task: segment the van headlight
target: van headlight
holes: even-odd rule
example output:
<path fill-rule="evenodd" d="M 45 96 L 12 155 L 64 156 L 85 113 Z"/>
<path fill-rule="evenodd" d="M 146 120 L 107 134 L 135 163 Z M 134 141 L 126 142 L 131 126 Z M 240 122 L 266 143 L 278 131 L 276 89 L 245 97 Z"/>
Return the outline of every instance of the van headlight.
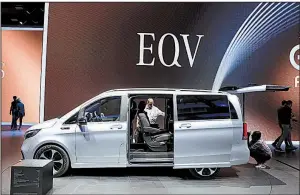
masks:
<path fill-rule="evenodd" d="M 32 137 L 36 135 L 41 129 L 37 129 L 33 130 L 30 130 L 26 132 L 25 131 L 24 138 L 25 139 L 27 139 Z"/>

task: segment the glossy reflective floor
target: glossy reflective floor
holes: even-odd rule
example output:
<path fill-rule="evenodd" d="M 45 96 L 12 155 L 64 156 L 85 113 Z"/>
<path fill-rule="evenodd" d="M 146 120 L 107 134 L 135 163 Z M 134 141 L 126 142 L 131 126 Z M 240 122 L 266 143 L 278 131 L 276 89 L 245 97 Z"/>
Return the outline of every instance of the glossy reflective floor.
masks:
<path fill-rule="evenodd" d="M 67 176 L 54 179 L 54 187 L 50 194 L 299 194 L 299 151 L 287 154 L 275 155 L 273 159 L 266 164 L 270 167 L 264 170 L 257 170 L 254 166 L 254 160 L 250 159 L 249 164 L 230 168 L 222 169 L 218 177 L 212 180 L 192 180 L 185 177 L 182 171 L 176 171 L 171 169 L 159 168 L 103 169 L 91 169 L 71 170 Z M 20 153 L 20 149 L 23 139 L 23 131 L 2 131 L 2 194 L 10 194 L 10 166 L 18 162 L 21 157 Z"/>

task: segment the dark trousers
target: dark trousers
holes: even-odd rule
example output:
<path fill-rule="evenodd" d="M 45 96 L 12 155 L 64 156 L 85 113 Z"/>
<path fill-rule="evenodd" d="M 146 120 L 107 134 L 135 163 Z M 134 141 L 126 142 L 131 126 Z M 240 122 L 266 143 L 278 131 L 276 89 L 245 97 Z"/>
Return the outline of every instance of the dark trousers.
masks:
<path fill-rule="evenodd" d="M 258 164 L 263 164 L 267 161 L 271 159 L 271 156 L 267 154 L 260 153 L 256 151 L 251 151 L 250 149 L 250 156 L 256 160 Z"/>
<path fill-rule="evenodd" d="M 19 119 L 19 131 L 21 129 L 22 125 L 23 116 L 21 114 L 18 119 Z"/>
<path fill-rule="evenodd" d="M 283 129 L 281 125 L 279 123 L 279 126 L 281 130 L 281 135 L 279 137 L 278 136 L 274 142 L 275 145 L 277 145 L 277 143 L 278 143 L 280 139 L 283 134 Z M 289 140 L 288 140 L 291 136 L 289 133 L 289 137 L 288 137 L 284 140 L 286 148 L 287 147 L 289 147 Z"/>
<path fill-rule="evenodd" d="M 287 140 L 288 144 L 288 145 L 285 146 L 288 147 L 293 147 L 293 145 L 291 139 L 291 132 L 292 128 L 290 124 L 283 124 L 281 125 L 282 127 L 283 132 L 276 146 L 279 148 L 280 148 L 283 141 Z"/>
<path fill-rule="evenodd" d="M 18 117 L 17 114 L 13 113 L 12 114 L 12 120 L 11 125 L 11 129 L 17 129 L 17 121 Z"/>

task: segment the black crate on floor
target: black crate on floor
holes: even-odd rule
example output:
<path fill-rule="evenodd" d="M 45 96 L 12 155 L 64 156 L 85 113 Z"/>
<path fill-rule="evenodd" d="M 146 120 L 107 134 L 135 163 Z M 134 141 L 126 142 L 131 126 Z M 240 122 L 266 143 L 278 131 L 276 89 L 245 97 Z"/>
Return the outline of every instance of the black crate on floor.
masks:
<path fill-rule="evenodd" d="M 46 195 L 53 187 L 53 161 L 48 160 L 26 159 L 16 164 L 11 167 L 11 184 L 10 195 L 28 194 Z"/>

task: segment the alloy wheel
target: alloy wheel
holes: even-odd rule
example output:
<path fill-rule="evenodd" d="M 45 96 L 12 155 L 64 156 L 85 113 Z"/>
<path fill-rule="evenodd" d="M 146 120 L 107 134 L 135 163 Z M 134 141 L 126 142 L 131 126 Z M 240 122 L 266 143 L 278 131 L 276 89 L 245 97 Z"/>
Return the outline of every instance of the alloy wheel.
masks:
<path fill-rule="evenodd" d="M 203 177 L 208 177 L 214 175 L 218 169 L 219 168 L 196 168 L 195 170 L 197 174 Z"/>
<path fill-rule="evenodd" d="M 63 166 L 63 158 L 61 154 L 57 150 L 51 149 L 49 150 L 47 150 L 42 153 L 39 158 L 40 159 L 48 160 L 52 160 L 54 163 L 53 170 L 53 174 L 56 174 Z"/>

